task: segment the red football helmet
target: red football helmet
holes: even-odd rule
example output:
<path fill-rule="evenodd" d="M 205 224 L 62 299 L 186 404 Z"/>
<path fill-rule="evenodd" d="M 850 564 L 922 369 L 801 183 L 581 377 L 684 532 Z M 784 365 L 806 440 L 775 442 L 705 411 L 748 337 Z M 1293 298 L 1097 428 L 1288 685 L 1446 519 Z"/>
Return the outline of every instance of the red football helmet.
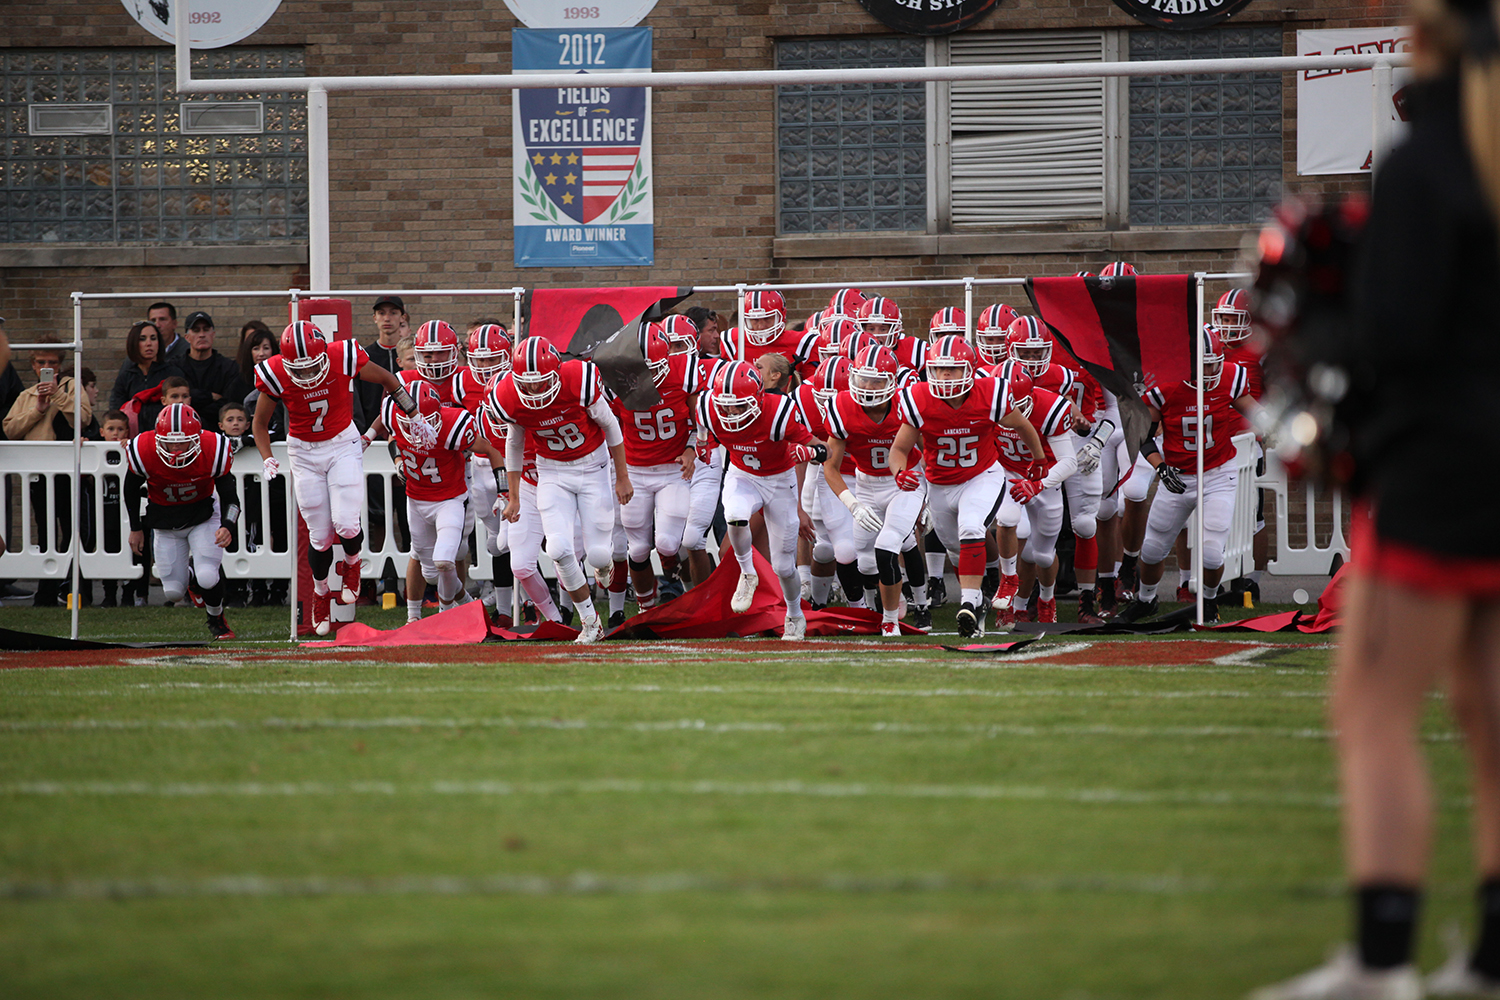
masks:
<path fill-rule="evenodd" d="M 873 344 L 861 352 L 851 366 L 849 373 L 849 390 L 854 400 L 861 406 L 872 407 L 884 405 L 895 395 L 899 374 L 899 363 L 889 348 Z"/>
<path fill-rule="evenodd" d="M 820 309 L 811 314 L 807 319 L 804 325 L 804 330 L 815 331 L 820 329 L 826 315 L 826 311 Z"/>
<path fill-rule="evenodd" d="M 158 416 L 155 427 L 155 445 L 158 456 L 170 468 L 183 468 L 191 464 L 201 453 L 201 424 L 195 412 L 189 405 L 178 403 L 165 407 Z"/>
<path fill-rule="evenodd" d="M 723 428 L 730 431 L 739 430 L 749 426 L 760 416 L 763 384 L 759 374 L 753 365 L 743 362 L 730 362 L 720 366 L 715 373 L 712 381 L 710 402 Z"/>
<path fill-rule="evenodd" d="M 1220 331 L 1223 341 L 1228 344 L 1239 343 L 1248 337 L 1251 331 L 1250 302 L 1250 293 L 1245 289 L 1234 289 L 1221 296 L 1211 313 L 1211 324 Z"/>
<path fill-rule="evenodd" d="M 1049 366 L 1052 353 L 1052 341 L 1049 333 L 1035 316 L 1019 317 L 1009 328 L 1007 335 L 1008 353 L 1010 358 L 1020 363 L 1032 377 L 1040 376 Z"/>
<path fill-rule="evenodd" d="M 414 339 L 414 350 L 417 371 L 425 378 L 434 381 L 450 377 L 459 365 L 459 339 L 453 328 L 444 321 L 428 321 L 419 328 Z"/>
<path fill-rule="evenodd" d="M 824 315 L 824 320 L 833 317 L 844 317 L 850 319 L 858 319 L 866 298 L 860 290 L 853 288 L 845 288 L 837 291 L 831 296 L 829 306 Z"/>
<path fill-rule="evenodd" d="M 840 345 L 840 354 L 852 360 L 859 355 L 870 346 L 885 346 L 872 334 L 862 329 L 858 333 L 842 341 Z"/>
<path fill-rule="evenodd" d="M 936 398 L 949 399 L 965 396 L 972 388 L 977 359 L 974 350 L 964 338 L 953 334 L 939 339 L 928 352 L 924 369 L 931 394 Z"/>
<path fill-rule="evenodd" d="M 678 354 L 697 353 L 698 347 L 699 327 L 688 317 L 681 314 L 670 314 L 664 318 L 660 325 L 672 353 Z"/>
<path fill-rule="evenodd" d="M 1203 387 L 1205 392 L 1215 389 L 1221 382 L 1225 359 L 1222 334 L 1211 324 L 1204 324 L 1203 329 L 1202 367 L 1203 373 Z M 1194 380 L 1189 379 L 1189 385 Z"/>
<path fill-rule="evenodd" d="M 995 329 L 1005 331 L 1019 316 L 1011 306 L 1002 303 L 990 305 L 983 310 L 976 321 L 976 331 Z"/>
<path fill-rule="evenodd" d="M 835 357 L 826 360 L 821 363 L 811 378 L 812 389 L 820 410 L 826 413 L 827 407 L 838 392 L 849 389 L 851 381 L 851 366 L 848 359 L 841 357 Z"/>
<path fill-rule="evenodd" d="M 900 307 L 893 299 L 877 296 L 866 301 L 860 310 L 859 319 L 865 331 L 872 334 L 883 346 L 894 347 L 903 330 Z"/>
<path fill-rule="evenodd" d="M 561 387 L 560 369 L 561 361 L 554 347 L 541 337 L 533 336 L 517 345 L 513 354 L 511 378 L 522 403 L 529 408 L 540 409 L 547 407 L 557 398 Z"/>
<path fill-rule="evenodd" d="M 783 296 L 775 290 L 757 290 L 746 292 L 741 320 L 746 339 L 755 346 L 765 346 L 773 343 L 785 328 L 786 312 Z"/>
<path fill-rule="evenodd" d="M 1099 273 L 1099 277 L 1115 277 L 1134 276 L 1138 274 L 1135 268 L 1127 262 L 1122 260 L 1113 262 L 1105 266 Z"/>
<path fill-rule="evenodd" d="M 1085 270 L 1074 272 L 1074 277 L 1091 277 L 1095 276 L 1092 272 Z"/>
<path fill-rule="evenodd" d="M 660 387 L 668 376 L 672 351 L 661 323 L 648 323 L 644 333 L 642 345 L 642 353 L 647 366 L 651 373 L 654 385 Z"/>
<path fill-rule="evenodd" d="M 841 356 L 845 342 L 862 334 L 862 329 L 856 321 L 842 317 L 832 317 L 825 320 L 820 329 L 817 350 L 820 361 L 825 361 L 833 357 Z"/>
<path fill-rule="evenodd" d="M 502 375 L 510 369 L 513 345 L 505 328 L 497 324 L 488 324 L 477 327 L 469 333 L 466 352 L 469 369 L 482 384 L 497 375 Z"/>
<path fill-rule="evenodd" d="M 324 380 L 330 365 L 325 337 L 315 325 L 308 321 L 296 321 L 286 327 L 281 337 L 279 351 L 285 372 L 294 384 L 305 389 L 315 388 Z"/>
<path fill-rule="evenodd" d="M 1034 389 L 1033 381 L 1021 365 L 1011 365 L 1007 370 L 1006 390 L 1012 407 L 1026 417 L 1030 417 L 1034 401 L 1032 393 Z"/>
<path fill-rule="evenodd" d="M 967 318 L 963 310 L 955 307 L 945 307 L 935 312 L 931 319 L 929 326 L 929 335 L 931 339 L 950 334 L 967 335 Z"/>
<path fill-rule="evenodd" d="M 441 400 L 435 387 L 429 382 L 417 381 L 409 384 L 408 388 L 416 405 L 416 410 L 413 415 L 409 415 L 397 408 L 395 415 L 396 424 L 410 445 L 415 446 L 415 440 L 412 430 L 412 423 L 419 420 L 428 424 L 436 431 L 441 427 Z"/>

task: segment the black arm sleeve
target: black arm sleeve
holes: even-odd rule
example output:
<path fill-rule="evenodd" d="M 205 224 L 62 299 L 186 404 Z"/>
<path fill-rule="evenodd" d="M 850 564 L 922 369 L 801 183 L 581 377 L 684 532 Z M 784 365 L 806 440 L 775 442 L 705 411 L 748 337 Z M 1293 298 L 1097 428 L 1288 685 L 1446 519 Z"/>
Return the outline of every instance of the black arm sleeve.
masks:
<path fill-rule="evenodd" d="M 220 505 L 220 524 L 224 527 L 231 527 L 238 521 L 241 510 L 240 500 L 236 478 L 229 473 L 216 479 L 215 483 Z"/>
<path fill-rule="evenodd" d="M 127 471 L 124 484 L 124 501 L 131 531 L 142 531 L 141 514 L 141 499 L 146 491 L 146 482 L 144 478 L 137 475 L 133 472 Z"/>

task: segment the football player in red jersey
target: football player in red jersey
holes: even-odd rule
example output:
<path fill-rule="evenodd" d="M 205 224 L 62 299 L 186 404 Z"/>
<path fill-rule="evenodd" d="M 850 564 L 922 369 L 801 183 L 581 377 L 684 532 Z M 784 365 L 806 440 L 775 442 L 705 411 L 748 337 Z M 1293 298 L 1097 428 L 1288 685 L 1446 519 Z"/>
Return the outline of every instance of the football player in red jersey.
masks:
<path fill-rule="evenodd" d="M 491 381 L 509 371 L 513 344 L 503 325 L 496 323 L 479 323 L 467 333 L 466 362 L 451 378 L 451 398 L 475 419 L 477 432 L 504 454 L 504 427 L 487 427 L 481 416 L 484 400 Z M 493 467 L 488 457 L 476 451 L 470 456 L 470 516 L 484 523 L 486 531 L 485 549 L 491 557 L 492 589 L 485 598 L 486 604 L 495 607 L 501 616 L 508 618 L 511 614 L 514 581 L 509 546 L 509 525 L 496 512 L 497 489 L 504 476 L 503 467 Z"/>
<path fill-rule="evenodd" d="M 574 540 L 581 523 L 586 560 L 594 569 L 608 569 L 612 562 L 615 505 L 611 498 L 610 462 L 614 470 L 613 495 L 620 505 L 629 504 L 633 493 L 620 425 L 602 392 L 598 372 L 592 363 L 580 360 L 561 361 L 553 346 L 535 335 L 517 345 L 511 371 L 496 382 L 486 403 L 508 427 L 505 465 L 509 482 L 509 499 L 503 516 L 514 524 L 520 516 L 520 490 L 525 436 L 536 440 L 537 502 L 549 557 L 554 561 L 561 586 L 568 592 L 580 614 L 579 644 L 602 639 L 605 628 L 593 605 Z"/>
<path fill-rule="evenodd" d="M 926 382 L 911 385 L 900 393 L 900 412 L 903 425 L 891 447 L 890 468 L 898 487 L 911 492 L 919 487 L 922 479 L 910 463 L 913 450 L 920 441 L 934 524 L 940 542 L 957 568 L 963 599 L 957 618 L 960 634 L 970 637 L 981 630 L 984 611 L 980 588 L 986 562 L 985 538 L 1005 492 L 1006 475 L 999 463 L 998 441 L 1001 427 L 1014 428 L 1032 454 L 1043 454 L 1041 439 L 1028 419 L 1012 407 L 1003 380 L 975 377 L 977 356 L 964 338 L 948 335 L 933 345 L 927 357 Z M 1027 477 L 1040 479 L 1043 471 L 1039 463 L 1027 470 Z"/>
<path fill-rule="evenodd" d="M 821 364 L 835 357 L 845 356 L 844 349 L 848 341 L 861 333 L 862 329 L 857 321 L 841 317 L 832 317 L 819 326 L 819 336 L 816 349 L 816 362 Z"/>
<path fill-rule="evenodd" d="M 1247 419 L 1257 427 L 1262 417 L 1248 389 L 1248 376 L 1240 366 L 1227 364 L 1218 331 L 1205 325 L 1202 363 L 1204 401 L 1201 413 L 1198 408 L 1196 382 L 1185 380 L 1173 386 L 1153 388 L 1145 397 L 1152 418 L 1162 426 L 1163 451 L 1152 450 L 1147 459 L 1159 474 L 1161 486 L 1152 502 L 1140 556 L 1140 582 L 1136 598 L 1116 615 L 1117 622 L 1135 622 L 1154 614 L 1158 607 L 1156 590 L 1163 573 L 1163 561 L 1197 505 L 1197 435 L 1203 435 L 1204 461 L 1204 490 L 1202 571 L 1205 621 L 1217 620 L 1217 590 L 1224 564 L 1224 549 L 1233 516 L 1238 476 L 1235 446 L 1231 438 Z"/>
<path fill-rule="evenodd" d="M 823 462 L 827 448 L 815 441 L 802 419 L 797 405 L 789 396 L 764 393 L 759 373 L 748 363 L 731 363 L 718 367 L 709 391 L 700 395 L 699 419 L 709 434 L 727 449 L 730 464 L 723 483 L 724 512 L 729 538 L 742 573 L 730 605 L 735 614 L 746 612 L 753 602 L 758 580 L 753 561 L 750 520 L 755 511 L 763 509 L 772 566 L 780 582 L 787 609 L 782 639 L 795 640 L 805 638 L 806 620 L 801 608 L 800 583 L 795 561 L 796 545 L 800 530 L 798 490 L 807 461 Z"/>
<path fill-rule="evenodd" d="M 843 288 L 834 292 L 830 299 L 829 307 L 823 312 L 822 323 L 838 317 L 857 321 L 866 298 L 860 289 L 853 288 Z"/>
<path fill-rule="evenodd" d="M 816 330 L 791 331 L 786 328 L 786 311 L 783 298 L 779 292 L 772 290 L 757 290 L 745 293 L 741 329 L 732 328 L 721 338 L 721 353 L 724 360 L 740 360 L 753 363 L 765 354 L 780 354 L 795 367 L 810 364 L 815 356 L 818 334 Z"/>
<path fill-rule="evenodd" d="M 1250 294 L 1246 289 L 1234 289 L 1221 296 L 1211 314 L 1211 325 L 1220 330 L 1228 363 L 1238 365 L 1247 373 L 1249 395 L 1259 403 L 1264 393 L 1263 366 L 1263 346 L 1251 339 Z M 1258 490 L 1255 533 L 1252 544 L 1254 569 L 1247 575 L 1253 600 L 1258 601 L 1260 597 L 1259 581 L 1268 560 L 1269 537 L 1265 529 L 1264 508 L 1266 490 Z M 1266 454 L 1257 441 L 1257 475 L 1264 475 Z"/>
<path fill-rule="evenodd" d="M 818 609 L 829 603 L 832 580 L 836 573 L 850 607 L 866 608 L 866 579 L 874 576 L 860 571 L 852 515 L 843 503 L 835 502 L 836 494 L 830 493 L 825 478 L 819 475 L 804 475 L 800 498 L 802 508 L 812 521 L 814 533 L 810 556 L 810 600 Z M 822 363 L 810 379 L 797 387 L 792 394 L 813 437 L 825 441 L 830 436 L 825 419 L 828 404 L 837 393 L 848 388 L 850 362 L 840 356 Z M 853 461 L 844 462 L 844 471 L 853 476 Z"/>
<path fill-rule="evenodd" d="M 708 535 L 718 506 L 726 459 L 723 449 L 715 444 L 701 425 L 695 420 L 697 430 L 694 442 L 696 460 L 689 488 L 689 514 L 684 528 L 682 548 L 687 554 L 686 568 L 694 585 L 702 582 L 713 572 L 714 564 L 707 551 Z M 697 383 L 701 391 L 710 385 L 714 371 L 724 363 L 704 341 L 702 332 L 687 316 L 671 315 L 663 320 L 663 330 L 673 354 L 687 356 L 697 368 Z"/>
<path fill-rule="evenodd" d="M 622 427 L 624 448 L 633 490 L 632 500 L 620 509 L 620 518 L 626 535 L 630 573 L 640 610 L 648 610 L 657 603 L 657 580 L 650 560 L 653 543 L 665 576 L 674 577 L 690 508 L 690 488 L 696 457 L 692 419 L 699 390 L 699 367 L 693 354 L 673 353 L 662 326 L 652 323 L 647 328 L 642 351 L 661 401 L 646 410 L 627 410 L 617 397 L 610 400 Z"/>
<path fill-rule="evenodd" d="M 422 381 L 412 388 L 418 412 L 410 417 L 397 412 L 389 400 L 384 405 L 384 416 L 393 426 L 392 436 L 404 474 L 412 558 L 420 567 L 421 579 L 407 582 L 408 621 L 420 620 L 426 583 L 435 583 L 442 611 L 456 607 L 462 589 L 457 567 L 458 553 L 466 536 L 465 519 L 469 489 L 466 477 L 466 452 L 472 451 L 503 467 L 503 457 L 486 438 L 478 434 L 475 420 L 461 407 L 443 405 L 434 386 Z M 432 432 L 417 434 L 415 427 L 425 423 Z M 433 445 L 424 443 L 435 436 Z"/>
<path fill-rule="evenodd" d="M 155 566 L 168 601 L 177 602 L 191 594 L 194 603 L 205 608 L 208 628 L 216 641 L 236 638 L 224 619 L 224 589 L 220 571 L 224 549 L 231 543 L 240 508 L 235 480 L 229 473 L 234 449 L 224 435 L 203 429 L 194 411 L 187 404 L 173 404 L 162 409 L 154 429 L 140 433 L 126 446 L 127 470 L 124 492 L 130 527 L 129 546 L 138 555 L 144 551 L 144 526 L 151 528 Z M 146 491 L 149 503 L 142 523 L 139 498 Z"/>
<path fill-rule="evenodd" d="M 268 482 L 281 472 L 271 453 L 269 427 L 278 402 L 284 403 L 289 424 L 287 441 L 297 507 L 308 528 L 310 547 L 308 558 L 314 581 L 311 620 L 318 635 L 330 632 L 330 586 L 340 586 L 340 603 L 354 604 L 360 588 L 360 555 L 363 539 L 360 517 L 365 493 L 361 436 L 352 424 L 353 382 L 356 378 L 383 386 L 404 414 L 415 412 L 415 403 L 397 376 L 370 361 L 362 347 L 351 338 L 328 344 L 314 324 L 300 320 L 289 325 L 281 336 L 280 351 L 255 367 L 256 388 L 261 392 L 253 422 L 254 439 L 264 464 L 264 476 Z M 333 543 L 337 538 L 345 555 L 336 577 L 329 577 L 334 565 Z"/>
<path fill-rule="evenodd" d="M 882 635 L 900 635 L 901 578 L 899 559 L 904 556 L 913 597 L 915 627 L 927 632 L 932 627 L 925 564 L 913 532 L 926 500 L 925 483 L 910 491 L 898 490 L 890 469 L 888 456 L 903 422 L 894 404 L 900 367 L 890 350 L 875 344 L 862 353 L 850 369 L 848 388 L 836 393 L 826 410 L 829 457 L 822 470 L 830 490 L 851 513 L 860 573 L 878 578 L 882 612 Z M 851 492 L 846 477 L 846 466 L 851 461 L 854 467 L 855 484 Z M 920 463 L 920 452 L 908 457 L 912 467 Z"/>

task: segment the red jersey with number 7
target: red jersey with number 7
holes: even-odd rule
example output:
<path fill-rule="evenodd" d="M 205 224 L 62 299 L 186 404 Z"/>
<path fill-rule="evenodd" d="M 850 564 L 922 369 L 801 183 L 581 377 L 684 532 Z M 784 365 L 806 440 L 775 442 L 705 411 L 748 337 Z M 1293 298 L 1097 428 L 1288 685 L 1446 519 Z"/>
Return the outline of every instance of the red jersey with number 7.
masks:
<path fill-rule="evenodd" d="M 496 386 L 492 396 L 503 420 L 526 429 L 528 439 L 534 439 L 537 460 L 568 462 L 586 458 L 604 444 L 604 434 L 587 409 L 600 399 L 602 391 L 597 370 L 592 363 L 580 360 L 563 361 L 559 371 L 560 385 L 558 393 L 545 407 L 535 408 L 524 405 L 514 385 L 513 373 L 507 373 Z"/>
<path fill-rule="evenodd" d="M 901 420 L 921 432 L 926 478 L 935 485 L 952 485 L 968 481 L 999 462 L 998 440 L 1001 421 L 1011 407 L 1004 380 L 990 378 L 976 378 L 970 391 L 961 404 L 955 407 L 948 400 L 932 396 L 928 383 L 918 383 L 902 391 L 898 397 Z"/>
<path fill-rule="evenodd" d="M 669 355 L 667 377 L 657 389 L 662 401 L 645 410 L 627 410 L 618 397 L 611 397 L 611 406 L 620 421 L 628 465 L 632 467 L 647 467 L 675 463 L 694 442 L 691 433 L 692 399 L 700 390 L 698 379 L 700 368 L 693 356 L 686 354 Z"/>
<path fill-rule="evenodd" d="M 1232 406 L 1234 400 L 1248 394 L 1248 377 L 1243 367 L 1225 362 L 1218 386 L 1204 392 L 1204 413 L 1200 421 L 1196 387 L 1185 382 L 1179 382 L 1164 389 L 1157 387 L 1146 393 L 1145 401 L 1160 412 L 1163 437 L 1162 453 L 1166 463 L 1186 474 L 1197 475 L 1197 436 L 1201 425 L 1204 436 L 1204 470 L 1216 468 L 1235 459 L 1237 450 L 1231 438 L 1243 429 L 1244 423 L 1240 413 Z"/>
<path fill-rule="evenodd" d="M 255 385 L 258 390 L 285 405 L 289 421 L 288 436 L 303 441 L 331 440 L 352 424 L 354 381 L 369 359 L 362 346 L 351 338 L 333 342 L 327 346 L 328 369 L 317 385 L 308 388 L 298 385 L 286 374 L 281 355 L 274 355 L 255 367 Z"/>

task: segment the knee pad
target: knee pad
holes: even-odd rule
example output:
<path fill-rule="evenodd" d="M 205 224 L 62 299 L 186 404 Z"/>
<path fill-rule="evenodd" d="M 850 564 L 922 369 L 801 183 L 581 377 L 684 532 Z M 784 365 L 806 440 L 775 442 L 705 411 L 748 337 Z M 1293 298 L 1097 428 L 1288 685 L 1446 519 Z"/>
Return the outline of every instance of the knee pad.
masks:
<path fill-rule="evenodd" d="M 900 560 L 897 553 L 885 550 L 877 549 L 875 553 L 876 570 L 880 583 L 884 585 L 899 585 L 901 581 Z"/>
<path fill-rule="evenodd" d="M 628 564 L 631 570 L 637 572 L 647 572 L 652 570 L 652 565 L 649 559 L 638 560 L 634 559 L 630 559 Z"/>
<path fill-rule="evenodd" d="M 456 573 L 456 563 L 444 560 L 445 561 L 434 561 L 433 568 L 437 573 L 444 573 L 451 572 Z"/>
<path fill-rule="evenodd" d="M 1091 539 L 1097 534 L 1098 522 L 1092 513 L 1073 513 L 1070 519 L 1071 526 L 1075 537 L 1082 539 Z"/>
<path fill-rule="evenodd" d="M 748 518 L 744 519 L 726 519 L 726 525 L 733 527 L 748 527 Z"/>
<path fill-rule="evenodd" d="M 1040 568 L 1051 567 L 1055 560 L 1055 549 L 1044 552 L 1033 551 L 1029 540 L 1020 555 L 1023 560 Z"/>
<path fill-rule="evenodd" d="M 878 554 L 867 551 L 860 551 L 857 556 L 856 564 L 860 572 L 866 576 L 876 576 L 878 573 Z"/>
<path fill-rule="evenodd" d="M 164 599 L 175 603 L 180 602 L 186 595 L 186 591 L 185 587 L 180 589 L 175 587 L 171 588 L 167 587 L 164 580 L 163 593 Z"/>
<path fill-rule="evenodd" d="M 835 560 L 835 552 L 834 547 L 831 541 L 820 540 L 814 543 L 812 551 L 812 558 L 814 562 L 826 564 Z"/>

